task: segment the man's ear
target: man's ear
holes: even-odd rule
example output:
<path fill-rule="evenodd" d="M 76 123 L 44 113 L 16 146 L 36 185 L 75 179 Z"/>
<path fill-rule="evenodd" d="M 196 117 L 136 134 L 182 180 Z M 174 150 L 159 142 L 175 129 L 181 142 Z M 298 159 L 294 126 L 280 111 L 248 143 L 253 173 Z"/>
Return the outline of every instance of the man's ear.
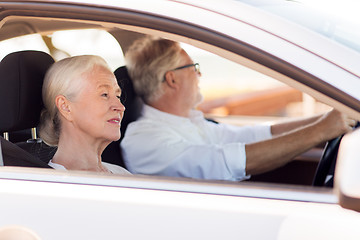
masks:
<path fill-rule="evenodd" d="M 164 79 L 166 83 L 167 83 L 169 87 L 174 88 L 178 88 L 177 79 L 175 73 L 172 71 L 168 71 L 167 73 L 166 71 L 164 78 L 166 79 Z"/>
<path fill-rule="evenodd" d="M 62 95 L 58 95 L 55 99 L 55 103 L 58 110 L 63 117 L 70 121 L 71 121 L 72 117 L 71 110 L 70 102 L 69 101 L 66 97 Z"/>

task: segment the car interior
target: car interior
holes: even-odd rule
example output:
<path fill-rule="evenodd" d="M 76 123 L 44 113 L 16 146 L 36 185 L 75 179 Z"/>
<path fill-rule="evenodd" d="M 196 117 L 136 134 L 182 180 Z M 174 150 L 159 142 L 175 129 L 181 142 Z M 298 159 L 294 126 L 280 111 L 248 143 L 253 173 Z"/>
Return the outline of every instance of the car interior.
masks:
<path fill-rule="evenodd" d="M 41 95 L 43 79 L 47 70 L 54 61 L 52 57 L 46 53 L 38 51 L 22 51 L 9 54 L 0 62 L 0 71 L 3 76 L 8 76 L 0 81 L 1 92 L 0 97 L 2 105 L 0 110 L 7 113 L 7 118 L 1 118 L 0 131 L 12 137 L 10 138 L 20 148 L 33 155 L 32 159 L 39 159 L 39 167 L 43 167 L 45 162 L 46 165 L 56 152 L 56 147 L 48 146 L 38 137 L 36 133 L 30 136 L 31 129 L 35 129 L 39 123 L 41 112 L 43 105 Z M 128 75 L 126 67 L 123 66 L 116 69 L 114 73 L 122 90 L 121 100 L 127 109 L 132 109 L 123 117 L 121 128 L 122 138 L 128 123 L 137 119 L 140 115 L 142 104 L 141 99 L 135 94 L 130 77 Z M 102 154 L 103 161 L 113 163 L 125 167 L 122 159 L 121 150 L 119 146 L 121 139 L 110 144 Z M 21 166 L 30 167 L 26 160 Z M 11 162 L 6 161 L 5 165 L 13 166 Z M 17 167 L 20 163 L 14 163 Z"/>
<path fill-rule="evenodd" d="M 36 133 L 32 136 L 26 134 L 33 132 L 31 129 L 36 127 L 39 121 L 42 104 L 41 93 L 42 83 L 45 73 L 48 68 L 54 61 L 52 57 L 46 53 L 35 51 L 21 51 L 7 55 L 0 63 L 0 71 L 3 77 L 1 81 L 1 111 L 6 113 L 6 117 L 1 118 L 1 131 L 8 133 L 14 132 L 14 142 L 17 142 L 17 147 L 9 147 L 5 149 L 7 145 L 3 145 L 4 164 L 9 165 L 22 166 L 21 163 L 14 161 L 8 161 L 7 154 L 19 149 L 23 149 L 28 153 L 35 155 L 29 158 L 35 160 L 47 157 L 46 149 L 51 150 L 50 146 L 45 148 L 42 142 L 37 140 Z M 28 166 L 27 158 L 24 158 L 24 166 Z M 44 167 L 44 162 L 39 162 L 38 167 Z M 32 160 L 33 164 L 36 162 Z"/>
<path fill-rule="evenodd" d="M 56 151 L 56 147 L 48 146 L 37 137 L 36 128 L 39 122 L 42 107 L 41 90 L 43 78 L 48 67 L 55 61 L 55 57 L 51 56 L 52 51 L 51 44 L 47 44 L 50 53 L 26 49 L 9 54 L 0 61 L 0 111 L 5 117 L 0 118 L 0 132 L 4 136 L 1 141 L 3 156 L 3 165 L 8 166 L 45 167 Z M 0 30 L 0 41 L 24 35 L 39 33 L 45 36 L 51 36 L 52 33 L 63 30 L 86 29 L 102 29 L 111 34 L 116 40 L 124 53 L 134 40 L 145 35 L 141 33 L 114 27 L 110 27 L 93 22 L 83 23 L 76 21 L 40 18 L 19 17 L 7 19 Z M 250 181 L 280 183 L 307 185 L 311 185 L 324 146 L 322 145 L 300 156 L 294 161 L 278 169 L 264 174 L 253 176 Z M 140 114 L 142 106 L 141 100 L 134 91 L 131 80 L 124 65 L 120 65 L 114 72 L 122 91 L 121 100 L 127 110 L 121 123 L 121 135 L 123 136 L 128 124 L 137 119 Z M 120 140 L 110 144 L 103 153 L 103 161 L 126 167 L 122 159 L 121 150 L 119 146 Z M 212 114 L 210 118 L 220 122 L 234 119 L 233 116 L 215 118 Z"/>

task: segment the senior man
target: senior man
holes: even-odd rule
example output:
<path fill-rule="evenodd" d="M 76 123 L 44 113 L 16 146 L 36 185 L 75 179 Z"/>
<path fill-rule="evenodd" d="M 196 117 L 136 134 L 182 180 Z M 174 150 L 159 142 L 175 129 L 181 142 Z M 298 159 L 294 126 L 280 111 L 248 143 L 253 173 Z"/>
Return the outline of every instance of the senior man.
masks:
<path fill-rule="evenodd" d="M 129 171 L 133 173 L 206 179 L 230 180 L 237 181 L 249 178 L 250 175 L 262 173 L 279 167 L 289 162 L 296 156 L 310 149 L 316 145 L 350 131 L 355 122 L 344 115 L 335 110 L 322 115 L 300 120 L 268 126 L 263 125 L 239 127 L 223 124 L 217 124 L 206 120 L 201 112 L 194 109 L 203 100 L 198 85 L 201 74 L 199 64 L 195 63 L 176 41 L 157 38 L 144 38 L 137 41 L 130 47 L 125 56 L 127 66 L 129 74 L 133 81 L 135 90 L 145 103 L 141 117 L 129 125 L 121 145 L 124 156 L 125 163 Z"/>

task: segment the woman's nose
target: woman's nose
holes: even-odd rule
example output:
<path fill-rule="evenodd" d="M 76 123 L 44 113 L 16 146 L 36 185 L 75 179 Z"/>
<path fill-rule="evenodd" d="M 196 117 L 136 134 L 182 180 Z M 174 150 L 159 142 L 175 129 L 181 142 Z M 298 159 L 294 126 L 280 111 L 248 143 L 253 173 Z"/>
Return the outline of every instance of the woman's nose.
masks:
<path fill-rule="evenodd" d="M 125 111 L 125 107 L 118 98 L 117 100 L 113 106 L 113 110 L 116 111 L 123 112 Z"/>

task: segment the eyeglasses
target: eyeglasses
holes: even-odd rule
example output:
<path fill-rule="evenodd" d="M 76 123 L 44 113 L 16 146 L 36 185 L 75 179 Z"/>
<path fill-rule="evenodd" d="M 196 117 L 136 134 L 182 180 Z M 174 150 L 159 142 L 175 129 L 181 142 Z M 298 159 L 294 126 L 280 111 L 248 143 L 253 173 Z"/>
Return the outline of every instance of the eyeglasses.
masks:
<path fill-rule="evenodd" d="M 170 70 L 168 71 L 174 71 L 183 69 L 191 67 L 194 67 L 195 73 L 201 75 L 200 66 L 200 64 L 198 63 L 194 63 L 196 64 L 191 64 L 183 66 Z M 166 80 L 165 75 L 163 81 L 164 82 Z"/>
<path fill-rule="evenodd" d="M 183 66 L 170 70 L 171 71 L 179 70 L 182 69 L 192 67 L 194 67 L 194 69 L 197 74 L 201 74 L 200 70 L 200 66 L 199 63 L 194 63 L 196 64 L 191 64 Z"/>

